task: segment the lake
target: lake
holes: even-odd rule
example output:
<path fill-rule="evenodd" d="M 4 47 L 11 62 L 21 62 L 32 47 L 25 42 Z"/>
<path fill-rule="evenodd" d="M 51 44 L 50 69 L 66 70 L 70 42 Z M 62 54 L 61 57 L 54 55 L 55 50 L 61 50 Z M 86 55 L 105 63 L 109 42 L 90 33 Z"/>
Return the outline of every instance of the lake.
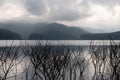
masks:
<path fill-rule="evenodd" d="M 95 43 L 91 45 L 94 45 L 99 44 L 100 45 L 104 45 L 102 44 L 106 45 L 110 45 L 110 41 L 108 40 L 13 40 L 15 41 L 11 40 L 0 40 L 0 44 L 1 48 L 3 46 L 10 46 L 11 44 L 15 46 L 17 46 L 23 44 L 23 45 L 27 43 L 28 44 L 35 45 L 35 43 L 39 41 L 42 42 L 43 45 L 47 43 L 46 42 L 51 45 L 67 45 L 80 46 L 86 46 L 90 45 L 90 42 L 94 42 Z M 113 41 L 117 44 L 119 44 L 120 41 L 119 40 L 115 40 Z"/>
<path fill-rule="evenodd" d="M 96 41 L 87 40 L 42 40 L 38 41 L 34 40 L 1 40 L 0 43 L 0 48 L 1 46 L 0 53 L 0 77 L 2 78 L 6 77 L 6 79 L 4 80 L 35 80 L 40 80 L 40 76 L 43 80 L 45 80 L 45 78 L 50 78 L 46 80 L 53 80 L 54 76 L 55 78 L 55 80 L 59 80 L 56 76 L 57 75 L 62 78 L 60 80 L 101 80 L 103 78 L 102 77 L 107 80 L 109 80 L 111 76 L 112 72 L 108 72 L 111 71 L 109 67 L 110 66 L 109 61 L 110 59 L 108 54 L 110 50 L 107 49 L 110 47 L 105 47 L 110 45 L 110 41 L 108 40 L 94 40 Z M 115 44 L 119 45 L 119 40 L 114 40 Z M 15 47 L 15 50 L 11 48 L 9 48 L 10 46 Z M 67 60 L 67 56 L 70 56 L 70 60 L 68 57 L 68 63 Z M 44 70 L 49 70 L 46 72 L 44 73 L 43 74 Z M 89 48 L 90 45 L 95 46 L 93 47 Z M 68 49 L 69 45 L 73 47 Z M 8 70 L 8 73 L 5 77 L 5 74 Z M 35 67 L 39 65 L 41 67 Z M 66 54 L 67 53 L 70 53 L 70 55 Z M 40 44 L 36 46 L 39 42 Z M 57 46 L 62 46 L 60 47 L 55 47 Z M 60 53 L 66 53 L 64 54 L 64 55 Z M 99 45 L 101 46 L 103 47 L 99 47 Z M 33 77 L 31 76 L 36 75 Z M 40 64 L 37 63 L 41 62 L 40 63 Z M 9 66 L 10 67 L 10 71 L 9 68 Z M 48 46 L 45 45 L 47 44 Z M 64 47 L 66 46 L 67 48 Z M 116 50 L 117 52 L 117 47 Z M 12 58 L 15 57 L 14 59 Z M 67 66 L 64 65 L 66 64 Z M 10 65 L 15 65 L 13 66 Z M 58 65 L 60 66 L 55 66 Z M 24 49 L 25 47 L 25 51 Z M 62 63 L 62 67 L 61 65 Z M 36 70 L 37 68 L 37 72 Z M 60 74 L 59 72 L 60 70 Z"/>

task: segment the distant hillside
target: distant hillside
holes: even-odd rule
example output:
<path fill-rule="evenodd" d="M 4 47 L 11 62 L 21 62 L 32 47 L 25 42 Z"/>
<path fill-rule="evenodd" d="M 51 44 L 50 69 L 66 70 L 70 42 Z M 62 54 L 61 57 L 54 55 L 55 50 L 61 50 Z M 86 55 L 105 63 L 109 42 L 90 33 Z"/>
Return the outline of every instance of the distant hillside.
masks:
<path fill-rule="evenodd" d="M 23 39 L 27 39 L 30 34 L 32 33 L 33 29 L 36 24 L 32 24 L 28 23 L 30 24 L 26 23 L 0 23 L 0 28 L 2 28 L 8 30 L 9 30 L 18 34 L 20 34 Z M 41 23 L 41 25 L 42 25 L 42 24 Z M 39 24 L 39 26 L 40 26 L 40 25 Z"/>
<path fill-rule="evenodd" d="M 76 40 L 80 39 L 80 35 L 87 33 L 88 33 L 88 32 L 80 28 L 75 27 L 71 27 L 61 24 L 55 23 L 54 23 L 47 25 L 39 28 L 39 27 L 34 29 L 34 33 L 32 33 L 29 37 L 29 39 L 35 40 L 33 39 L 37 40 L 35 39 L 40 40 Z"/>
<path fill-rule="evenodd" d="M 28 23 L 0 23 L 0 28 L 2 28 L 0 32 L 0 37 L 1 41 L 3 39 L 7 40 L 8 39 L 22 39 L 20 38 L 24 39 L 37 40 L 110 40 L 108 39 L 120 40 L 120 31 L 111 33 L 97 33 L 101 31 L 100 30 L 92 29 L 88 28 L 88 30 L 86 27 L 86 29 L 78 27 L 73 26 L 73 27 L 62 24 L 56 23 L 36 23 L 32 24 Z M 91 33 L 91 31 L 96 31 L 96 33 Z M 18 35 L 19 34 L 21 35 Z"/>
<path fill-rule="evenodd" d="M 36 23 L 32 24 L 28 23 L 0 23 L 0 28 L 2 28 L 8 30 L 9 30 L 18 34 L 20 34 L 23 39 L 56 39 L 54 40 L 61 39 L 79 39 L 81 34 L 87 33 L 89 33 L 81 28 L 73 27 L 71 27 L 66 25 L 55 23 Z"/>
<path fill-rule="evenodd" d="M 85 34 L 81 35 L 81 38 L 79 39 L 86 40 L 111 40 L 109 39 L 116 40 L 120 40 L 120 31 L 116 32 L 110 33 L 98 33 L 94 34 L 96 33 L 89 34 Z"/>
<path fill-rule="evenodd" d="M 4 29 L 0 29 L 0 40 L 18 40 L 22 39 L 21 36 L 15 33 Z"/>

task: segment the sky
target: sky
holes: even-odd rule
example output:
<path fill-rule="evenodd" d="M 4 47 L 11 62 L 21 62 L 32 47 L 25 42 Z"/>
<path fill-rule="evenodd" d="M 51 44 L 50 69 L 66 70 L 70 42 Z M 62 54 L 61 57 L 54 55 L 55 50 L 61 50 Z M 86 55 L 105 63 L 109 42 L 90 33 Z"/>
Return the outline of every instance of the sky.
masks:
<path fill-rule="evenodd" d="M 45 22 L 56 22 L 61 23 L 72 26 L 88 27 L 101 29 L 112 30 L 120 30 L 120 0 L 0 0 L 0 22 L 24 22 L 28 23 Z"/>

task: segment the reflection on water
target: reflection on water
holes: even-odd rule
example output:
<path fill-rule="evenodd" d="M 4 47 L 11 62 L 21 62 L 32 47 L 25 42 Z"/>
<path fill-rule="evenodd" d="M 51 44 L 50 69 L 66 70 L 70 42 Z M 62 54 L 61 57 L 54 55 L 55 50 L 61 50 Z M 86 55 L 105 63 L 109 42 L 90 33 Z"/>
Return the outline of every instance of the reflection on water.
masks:
<path fill-rule="evenodd" d="M 41 80 L 53 80 L 54 76 L 55 78 L 55 80 L 59 80 L 59 77 L 61 78 L 60 80 L 99 80 L 103 79 L 101 80 L 107 79 L 105 80 L 110 80 L 111 75 L 113 76 L 111 68 L 108 67 L 112 64 L 109 64 L 110 60 L 109 54 L 112 53 L 109 51 L 113 48 L 107 49 L 110 48 L 104 45 L 110 45 L 110 41 L 94 41 L 94 43 L 93 44 L 90 40 L 80 41 L 76 40 L 76 41 L 33 41 L 26 40 L 28 41 L 20 40 L 22 41 L 17 40 L 13 41 L 12 40 L 6 41 L 2 40 L 0 43 L 1 48 L 0 49 L 0 78 L 4 80 Z M 114 44 L 118 44 L 120 42 L 116 40 Z M 114 48 L 119 52 L 120 48 L 116 48 L 118 47 Z M 99 45 L 103 45 L 105 46 L 99 47 Z M 90 45 L 95 45 L 92 47 L 90 47 Z M 51 46 L 45 46 L 47 45 L 53 45 Z M 119 60 L 118 54 L 116 54 Z M 115 59 L 114 56 L 112 59 Z M 113 80 L 117 79 L 113 77 L 114 78 Z M 37 46 L 35 46 L 36 44 L 37 42 Z M 111 61 L 111 62 L 115 62 L 113 61 L 115 60 Z M 68 53 L 70 54 L 65 54 Z M 63 64 L 62 66 L 60 65 Z M 55 76 L 57 75 L 58 77 Z M 41 45 L 42 43 L 42 47 Z M 12 49 L 11 47 L 12 45 Z M 68 48 L 69 46 L 69 50 Z M 59 72 L 60 70 L 60 74 Z"/>
<path fill-rule="evenodd" d="M 27 44 L 35 45 L 37 41 L 38 43 L 38 41 L 41 42 L 44 46 L 46 43 L 46 42 L 51 45 L 76 45 L 74 46 L 78 45 L 77 46 L 81 45 L 86 46 L 86 45 L 90 45 L 91 41 L 92 43 L 93 41 L 89 40 L 13 40 L 15 41 L 11 40 L 0 40 L 0 46 L 10 46 L 11 44 L 15 46 L 21 45 L 22 43 L 22 45 Z M 94 45 L 99 44 L 100 45 L 104 45 L 102 44 L 106 45 L 110 45 L 110 41 L 108 40 L 94 40 L 94 43 L 95 44 L 91 44 Z M 120 41 L 119 40 L 114 40 L 114 42 L 116 42 L 117 45 Z"/>

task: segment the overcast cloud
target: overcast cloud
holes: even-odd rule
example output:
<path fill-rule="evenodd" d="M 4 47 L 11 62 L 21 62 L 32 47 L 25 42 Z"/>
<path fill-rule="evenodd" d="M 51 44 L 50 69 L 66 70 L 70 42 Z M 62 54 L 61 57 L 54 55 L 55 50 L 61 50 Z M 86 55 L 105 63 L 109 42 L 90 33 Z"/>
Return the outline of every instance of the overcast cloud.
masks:
<path fill-rule="evenodd" d="M 29 12 L 33 15 L 35 15 L 42 16 L 45 12 L 46 14 L 46 6 L 44 2 L 44 0 L 24 0 L 23 4 L 28 12 Z"/>
<path fill-rule="evenodd" d="M 91 0 L 92 2 L 97 4 L 106 5 L 110 7 L 115 5 L 119 5 L 120 4 L 120 0 Z"/>
<path fill-rule="evenodd" d="M 29 22 L 57 22 L 64 23 L 69 25 L 84 26 L 88 26 L 96 27 L 107 26 L 106 28 L 109 26 L 117 26 L 118 29 L 120 25 L 119 20 L 120 22 L 120 0 L 0 0 L 0 22 L 3 22 L 16 21 L 16 20 L 20 22 L 24 21 Z"/>

